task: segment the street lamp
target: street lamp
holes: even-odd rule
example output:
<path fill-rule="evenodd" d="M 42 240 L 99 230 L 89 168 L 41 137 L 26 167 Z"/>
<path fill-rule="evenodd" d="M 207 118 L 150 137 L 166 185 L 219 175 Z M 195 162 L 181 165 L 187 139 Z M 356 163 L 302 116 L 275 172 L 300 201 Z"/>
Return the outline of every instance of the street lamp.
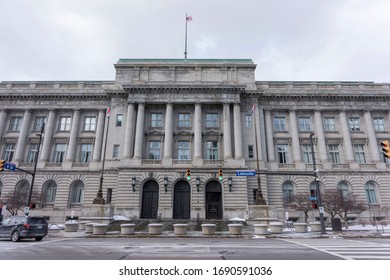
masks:
<path fill-rule="evenodd" d="M 258 188 L 256 194 L 255 204 L 258 205 L 266 205 L 266 201 L 263 196 L 261 186 L 260 172 L 259 161 L 258 143 L 257 134 L 257 129 L 256 118 L 255 114 L 256 108 L 255 103 L 253 103 L 252 110 L 254 122 L 255 142 L 256 153 L 257 175 L 257 182 Z"/>
<path fill-rule="evenodd" d="M 312 156 L 313 165 L 314 175 L 316 187 L 317 199 L 319 212 L 320 216 L 321 232 L 323 234 L 327 233 L 325 231 L 324 217 L 323 214 L 324 210 L 322 206 L 322 203 L 320 189 L 319 184 L 318 171 L 316 168 L 316 163 L 314 151 L 313 139 L 314 133 L 310 133 L 310 140 Z"/>
<path fill-rule="evenodd" d="M 44 133 L 45 123 L 42 123 L 41 129 L 40 133 L 36 134 L 39 138 L 38 146 L 37 151 L 35 154 L 34 162 L 34 166 L 33 173 L 31 173 L 32 177 L 31 185 L 26 207 L 29 209 L 31 202 L 32 194 L 35 178 L 36 171 L 37 167 L 37 164 L 39 156 L 40 148 L 42 137 L 43 131 Z M 29 211 L 26 211 L 25 213 L 27 217 L 29 213 Z"/>

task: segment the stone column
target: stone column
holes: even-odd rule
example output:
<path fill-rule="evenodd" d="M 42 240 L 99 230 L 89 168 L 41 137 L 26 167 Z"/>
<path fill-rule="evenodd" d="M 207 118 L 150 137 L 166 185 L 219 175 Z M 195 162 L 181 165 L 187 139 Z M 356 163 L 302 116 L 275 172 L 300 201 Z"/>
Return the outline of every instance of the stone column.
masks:
<path fill-rule="evenodd" d="M 23 120 L 20 132 L 16 149 L 14 161 L 17 162 L 22 162 L 23 160 L 23 155 L 26 147 L 27 135 L 29 131 L 29 128 L 31 120 L 30 121 L 31 116 L 31 112 L 30 110 L 26 110 L 23 117 Z"/>
<path fill-rule="evenodd" d="M 76 150 L 77 146 L 77 138 L 79 133 L 80 119 L 80 111 L 81 110 L 78 109 L 74 110 L 72 124 L 70 135 L 68 153 L 67 151 L 66 160 L 68 162 L 73 162 L 75 159 Z"/>
<path fill-rule="evenodd" d="M 142 150 L 144 134 L 144 121 L 145 105 L 144 103 L 140 103 L 139 105 L 138 103 L 137 118 L 136 128 L 135 143 L 134 155 L 133 158 L 136 159 L 142 159 Z"/>
<path fill-rule="evenodd" d="M 315 133 L 318 140 L 319 155 L 318 156 L 320 162 L 323 162 L 328 160 L 327 153 L 326 144 L 323 126 L 322 116 L 320 111 L 315 109 L 314 113 Z"/>
<path fill-rule="evenodd" d="M 275 148 L 273 136 L 273 124 L 272 122 L 271 111 L 266 110 L 268 111 L 265 111 L 266 132 L 267 145 L 268 155 L 268 161 L 272 162 L 275 161 Z"/>
<path fill-rule="evenodd" d="M 164 155 L 163 159 L 172 159 L 173 136 L 173 104 L 169 102 L 166 106 L 165 127 L 164 149 Z"/>
<path fill-rule="evenodd" d="M 135 111 L 133 102 L 128 104 L 127 113 L 126 128 L 125 132 L 124 147 L 123 157 L 128 159 L 131 158 L 132 154 L 133 146 L 134 140 L 133 142 L 134 128 L 134 113 Z"/>
<path fill-rule="evenodd" d="M 375 130 L 373 126 L 372 116 L 370 111 L 366 110 L 364 113 L 366 128 L 369 141 L 368 144 L 371 156 L 372 161 L 375 162 L 380 162 L 380 155 Z"/>
<path fill-rule="evenodd" d="M 224 147 L 224 159 L 231 159 L 232 157 L 232 151 L 231 134 L 231 130 L 230 111 L 230 104 L 224 102 L 223 107 L 223 119 Z"/>
<path fill-rule="evenodd" d="M 43 142 L 41 155 L 40 157 L 43 162 L 49 161 L 50 151 L 52 144 L 52 137 L 54 128 L 55 116 L 55 110 L 50 110 L 49 113 L 47 122 L 45 126 L 43 137 Z"/>
<path fill-rule="evenodd" d="M 302 162 L 302 158 L 300 149 L 299 134 L 298 124 L 297 120 L 296 111 L 294 110 L 290 110 L 289 115 L 290 113 L 290 125 L 291 129 L 290 134 L 292 138 L 292 152 L 295 162 L 298 163 Z"/>
<path fill-rule="evenodd" d="M 340 111 L 339 115 L 340 117 L 340 122 L 343 138 L 343 143 L 345 155 L 345 159 L 347 163 L 352 162 L 354 161 L 354 157 L 352 144 L 350 134 L 349 127 L 345 111 Z"/>
<path fill-rule="evenodd" d="M 194 125 L 194 159 L 202 159 L 202 119 L 201 104 L 197 103 L 196 105 L 195 103 Z"/>
<path fill-rule="evenodd" d="M 242 135 L 241 118 L 240 105 L 239 103 L 235 103 L 233 108 L 234 118 L 234 133 L 235 155 L 235 159 L 241 159 L 243 158 L 242 141 Z"/>
<path fill-rule="evenodd" d="M 0 139 L 3 135 L 3 133 L 5 126 L 6 118 L 7 114 L 6 110 L 1 110 L 0 113 Z"/>
<path fill-rule="evenodd" d="M 104 110 L 100 110 L 98 115 L 97 130 L 96 128 L 95 141 L 93 155 L 92 161 L 95 162 L 99 162 L 101 159 L 102 146 L 104 130 L 105 123 L 105 119 L 106 111 Z"/>

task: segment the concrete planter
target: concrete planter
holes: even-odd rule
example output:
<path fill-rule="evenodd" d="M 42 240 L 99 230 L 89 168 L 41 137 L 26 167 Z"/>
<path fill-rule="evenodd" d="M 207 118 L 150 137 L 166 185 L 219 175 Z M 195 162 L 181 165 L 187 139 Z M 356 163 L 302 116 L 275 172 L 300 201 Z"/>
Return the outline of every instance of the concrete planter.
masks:
<path fill-rule="evenodd" d="M 321 232 L 321 223 L 319 222 L 310 222 L 309 225 L 312 232 Z"/>
<path fill-rule="evenodd" d="M 85 233 L 93 233 L 93 227 L 94 223 L 86 223 L 85 226 Z"/>
<path fill-rule="evenodd" d="M 149 234 L 152 235 L 160 235 L 162 232 L 163 228 L 163 224 L 157 223 L 153 224 L 149 224 L 148 226 L 149 230 Z"/>
<path fill-rule="evenodd" d="M 121 234 L 123 235 L 127 235 L 134 234 L 135 228 L 135 224 L 122 224 L 120 225 L 121 229 Z"/>
<path fill-rule="evenodd" d="M 91 222 L 87 221 L 80 221 L 79 224 L 79 228 L 77 229 L 81 230 L 85 230 L 86 228 L 86 224 Z"/>
<path fill-rule="evenodd" d="M 70 221 L 64 224 L 65 228 L 65 232 L 76 232 L 78 229 L 79 223 Z"/>
<path fill-rule="evenodd" d="M 203 224 L 201 225 L 202 227 L 202 234 L 205 235 L 213 235 L 215 234 L 216 224 Z"/>
<path fill-rule="evenodd" d="M 229 232 L 229 234 L 234 235 L 241 235 L 242 233 L 242 224 L 228 224 Z"/>
<path fill-rule="evenodd" d="M 294 223 L 293 225 L 296 233 L 307 233 L 308 229 L 308 227 L 307 223 Z"/>
<path fill-rule="evenodd" d="M 255 234 L 265 235 L 269 233 L 268 230 L 268 224 L 254 224 L 253 227 L 254 225 Z"/>
<path fill-rule="evenodd" d="M 175 224 L 173 225 L 174 227 L 174 234 L 177 235 L 185 235 L 187 234 L 188 224 Z"/>
<path fill-rule="evenodd" d="M 93 234 L 96 235 L 105 235 L 107 233 L 107 229 L 108 225 L 106 224 L 93 224 Z"/>
<path fill-rule="evenodd" d="M 283 232 L 283 223 L 281 222 L 270 222 L 269 224 L 269 228 L 271 232 L 271 233 L 278 234 Z"/>

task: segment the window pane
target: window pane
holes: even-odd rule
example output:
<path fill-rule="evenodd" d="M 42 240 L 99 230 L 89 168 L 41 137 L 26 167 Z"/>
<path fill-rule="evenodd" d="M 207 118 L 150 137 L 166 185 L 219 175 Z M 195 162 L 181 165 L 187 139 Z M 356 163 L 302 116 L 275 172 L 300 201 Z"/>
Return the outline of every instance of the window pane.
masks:
<path fill-rule="evenodd" d="M 188 113 L 179 113 L 178 116 L 178 126 L 181 127 L 190 127 L 190 114 Z"/>
<path fill-rule="evenodd" d="M 209 113 L 207 114 L 206 115 L 206 127 L 210 128 L 214 128 L 219 127 L 219 125 L 218 114 L 216 113 Z"/>
<path fill-rule="evenodd" d="M 310 117 L 299 117 L 298 119 L 299 131 L 311 131 L 311 124 Z"/>
<path fill-rule="evenodd" d="M 274 131 L 286 131 L 286 124 L 285 117 L 274 117 Z"/>

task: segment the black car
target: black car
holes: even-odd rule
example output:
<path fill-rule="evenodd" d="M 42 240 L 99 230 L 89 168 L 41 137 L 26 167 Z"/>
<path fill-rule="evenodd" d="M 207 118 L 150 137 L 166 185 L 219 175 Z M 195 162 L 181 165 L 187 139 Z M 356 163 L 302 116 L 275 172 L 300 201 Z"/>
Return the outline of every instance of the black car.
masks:
<path fill-rule="evenodd" d="M 17 242 L 21 239 L 28 238 L 33 238 L 37 241 L 42 240 L 48 233 L 48 223 L 44 217 L 17 216 L 11 216 L 3 220 L 0 224 L 0 238 L 10 238 L 12 241 Z"/>

